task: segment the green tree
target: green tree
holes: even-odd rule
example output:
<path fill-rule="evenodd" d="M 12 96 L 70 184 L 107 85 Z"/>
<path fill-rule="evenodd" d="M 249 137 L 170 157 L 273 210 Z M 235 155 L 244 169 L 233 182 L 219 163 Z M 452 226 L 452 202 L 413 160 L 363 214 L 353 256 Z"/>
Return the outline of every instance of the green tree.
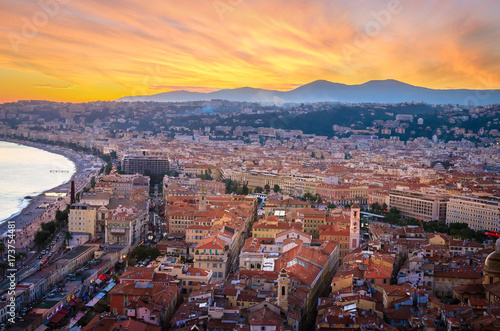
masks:
<path fill-rule="evenodd" d="M 270 188 L 269 184 L 265 184 L 264 189 L 266 193 L 269 193 L 270 192 Z"/>
<path fill-rule="evenodd" d="M 418 219 L 412 218 L 405 218 L 403 221 L 404 224 L 407 225 L 420 225 L 420 221 Z"/>
<path fill-rule="evenodd" d="M 321 160 L 322 160 L 326 159 L 325 158 L 323 154 L 321 154 L 321 158 L 320 156 Z"/>
<path fill-rule="evenodd" d="M 46 244 L 51 235 L 51 232 L 47 231 L 40 230 L 35 233 L 34 240 L 35 245 L 40 249 Z"/>
<path fill-rule="evenodd" d="M 273 191 L 277 193 L 280 191 L 280 188 L 278 184 L 275 184 L 273 188 Z"/>
<path fill-rule="evenodd" d="M 109 175 L 112 169 L 112 165 L 110 162 L 106 164 L 105 169 L 105 175 Z"/>
<path fill-rule="evenodd" d="M 246 182 L 242 188 L 242 194 L 244 195 L 248 195 L 249 191 Z"/>
<path fill-rule="evenodd" d="M 62 211 L 61 210 L 57 210 L 56 213 L 55 218 L 59 226 L 60 227 L 61 227 L 67 224 L 68 219 L 70 210 L 68 205 L 66 209 Z"/>
<path fill-rule="evenodd" d="M 21 269 L 23 267 L 23 263 L 22 263 L 24 259 L 25 257 L 26 259 L 27 254 L 24 252 L 18 252 L 20 253 L 16 253 L 15 255 L 16 267 L 19 261 L 21 265 Z"/>
<path fill-rule="evenodd" d="M 327 207 L 329 209 L 335 209 L 337 206 L 333 203 L 329 203 Z"/>
<path fill-rule="evenodd" d="M 316 154 L 313 150 L 313 152 L 311 152 L 311 158 L 316 158 Z"/>
<path fill-rule="evenodd" d="M 386 216 L 385 220 L 389 223 L 392 224 L 396 224 L 400 221 L 401 217 L 401 216 L 398 209 L 396 207 L 392 207 L 389 211 L 385 216 Z"/>
<path fill-rule="evenodd" d="M 200 178 L 203 180 L 213 180 L 213 177 L 211 175 L 211 170 L 209 169 L 207 170 L 205 170 L 203 174 L 200 175 Z"/>
<path fill-rule="evenodd" d="M 478 231 L 476 231 L 475 238 L 478 242 L 484 242 L 487 238 L 487 236 L 484 231 L 480 230 Z"/>
<path fill-rule="evenodd" d="M 46 223 L 41 223 L 41 227 L 42 231 L 46 231 L 52 234 L 53 233 L 55 233 L 58 227 L 58 223 L 55 221 L 51 221 Z"/>
<path fill-rule="evenodd" d="M 94 188 L 96 184 L 95 176 L 92 176 L 90 182 L 91 188 Z"/>
<path fill-rule="evenodd" d="M 138 246 L 140 247 L 136 247 L 130 254 L 130 257 L 134 258 L 140 261 L 147 259 L 156 259 L 161 253 L 158 248 L 154 247 L 152 247 L 146 248 Z"/>
<path fill-rule="evenodd" d="M 371 204 L 370 207 L 371 211 L 380 211 L 381 209 L 381 207 L 379 203 L 377 202 L 375 202 Z"/>
<path fill-rule="evenodd" d="M 323 202 L 322 201 L 321 196 L 318 194 L 317 193 L 314 197 L 316 202 L 319 203 Z"/>
<path fill-rule="evenodd" d="M 384 210 L 388 210 L 388 205 L 385 203 L 383 203 L 382 207 L 381 205 L 381 210 L 384 211 Z"/>
<path fill-rule="evenodd" d="M 391 207 L 393 208 L 390 208 L 389 213 L 400 214 L 399 210 L 395 207 Z"/>
<path fill-rule="evenodd" d="M 263 192 L 263 188 L 259 186 L 258 185 L 255 189 L 255 193 L 262 193 Z"/>
<path fill-rule="evenodd" d="M 72 238 L 73 240 L 73 236 L 71 232 L 67 231 L 66 231 L 64 236 L 64 240 L 65 239 L 67 244 L 65 245 L 68 246 L 69 246 L 69 242 Z"/>
<path fill-rule="evenodd" d="M 230 194 L 231 192 L 231 186 L 233 182 L 231 179 L 227 178 L 228 179 L 224 179 L 223 182 L 225 183 L 226 189 L 226 194 Z"/>

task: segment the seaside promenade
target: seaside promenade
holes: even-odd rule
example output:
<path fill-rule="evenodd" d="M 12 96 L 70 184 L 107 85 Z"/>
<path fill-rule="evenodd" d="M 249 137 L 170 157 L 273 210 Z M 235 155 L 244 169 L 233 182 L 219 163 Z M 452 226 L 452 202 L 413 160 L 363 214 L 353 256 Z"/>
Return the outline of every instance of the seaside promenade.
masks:
<path fill-rule="evenodd" d="M 14 222 L 16 227 L 16 235 L 15 246 L 17 252 L 28 252 L 33 246 L 33 242 L 35 234 L 40 228 L 41 223 L 46 223 L 54 220 L 57 210 L 65 210 L 71 199 L 71 180 L 75 180 L 75 194 L 81 192 L 90 182 L 91 176 L 97 176 L 98 171 L 88 171 L 88 155 L 80 153 L 67 149 L 55 147 L 48 148 L 40 146 L 36 144 L 27 144 L 27 145 L 63 155 L 71 160 L 75 165 L 75 172 L 70 181 L 44 192 L 37 196 L 33 197 L 28 206 L 23 209 L 20 213 L 9 220 L 10 222 Z M 0 234 L 4 235 L 7 231 L 7 220 L 0 227 Z M 53 196 L 46 196 L 46 192 L 61 194 L 61 197 Z M 16 142 L 23 144 L 25 142 Z"/>

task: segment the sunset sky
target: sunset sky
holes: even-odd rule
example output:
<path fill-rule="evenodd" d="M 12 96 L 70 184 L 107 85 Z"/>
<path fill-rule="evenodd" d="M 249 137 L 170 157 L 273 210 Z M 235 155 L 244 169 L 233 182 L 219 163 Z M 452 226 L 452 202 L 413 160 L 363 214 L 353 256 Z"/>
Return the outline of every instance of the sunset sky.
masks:
<path fill-rule="evenodd" d="M 349 84 L 358 84 L 374 79 L 396 79 L 410 84 L 434 88 L 500 89 L 500 1 L 403 0 L 399 1 L 242 0 L 0 0 L 0 103 L 24 99 L 42 99 L 58 101 L 74 101 L 113 100 L 124 96 L 153 94 L 173 90 L 207 91 L 246 86 L 285 90 L 320 79 Z"/>

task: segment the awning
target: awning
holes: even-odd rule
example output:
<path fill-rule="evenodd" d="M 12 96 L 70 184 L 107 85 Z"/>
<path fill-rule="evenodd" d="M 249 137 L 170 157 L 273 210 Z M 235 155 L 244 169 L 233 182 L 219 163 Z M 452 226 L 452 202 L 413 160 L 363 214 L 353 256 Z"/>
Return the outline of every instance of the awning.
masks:
<path fill-rule="evenodd" d="M 83 301 L 80 298 L 76 297 L 74 298 L 68 302 L 68 305 L 72 307 L 76 306 L 79 303 Z"/>
<path fill-rule="evenodd" d="M 69 311 L 63 308 L 59 311 L 54 315 L 48 320 L 52 323 L 57 324 L 67 315 Z"/>
<path fill-rule="evenodd" d="M 86 306 L 91 307 L 92 307 L 99 301 L 104 298 L 106 294 L 102 292 L 99 292 L 91 301 L 86 304 Z"/>
<path fill-rule="evenodd" d="M 44 331 L 50 328 L 46 326 L 43 324 L 39 326 L 35 331 Z"/>
<path fill-rule="evenodd" d="M 107 293 L 108 292 L 116 285 L 112 280 L 102 291 Z"/>

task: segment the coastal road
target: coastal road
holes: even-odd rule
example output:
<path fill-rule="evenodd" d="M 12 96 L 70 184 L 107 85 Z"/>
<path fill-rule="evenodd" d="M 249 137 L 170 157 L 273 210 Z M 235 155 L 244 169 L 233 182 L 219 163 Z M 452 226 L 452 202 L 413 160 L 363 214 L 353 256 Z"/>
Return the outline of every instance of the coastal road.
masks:
<path fill-rule="evenodd" d="M 29 253 L 24 262 L 25 263 L 24 267 L 18 270 L 16 274 L 16 278 L 18 282 L 22 282 L 25 279 L 32 275 L 40 269 L 41 259 L 38 260 L 39 252 L 33 252 L 33 251 Z M 48 261 L 46 265 L 49 265 L 54 262 L 61 257 L 65 253 L 59 251 L 64 243 L 64 239 L 62 238 L 62 234 L 60 234 L 60 238 L 56 242 L 55 248 L 56 252 Z M 9 280 L 4 280 L 0 285 L 0 293 L 2 293 L 8 289 L 10 284 Z M 48 252 L 50 252 L 52 248 L 49 246 Z"/>

